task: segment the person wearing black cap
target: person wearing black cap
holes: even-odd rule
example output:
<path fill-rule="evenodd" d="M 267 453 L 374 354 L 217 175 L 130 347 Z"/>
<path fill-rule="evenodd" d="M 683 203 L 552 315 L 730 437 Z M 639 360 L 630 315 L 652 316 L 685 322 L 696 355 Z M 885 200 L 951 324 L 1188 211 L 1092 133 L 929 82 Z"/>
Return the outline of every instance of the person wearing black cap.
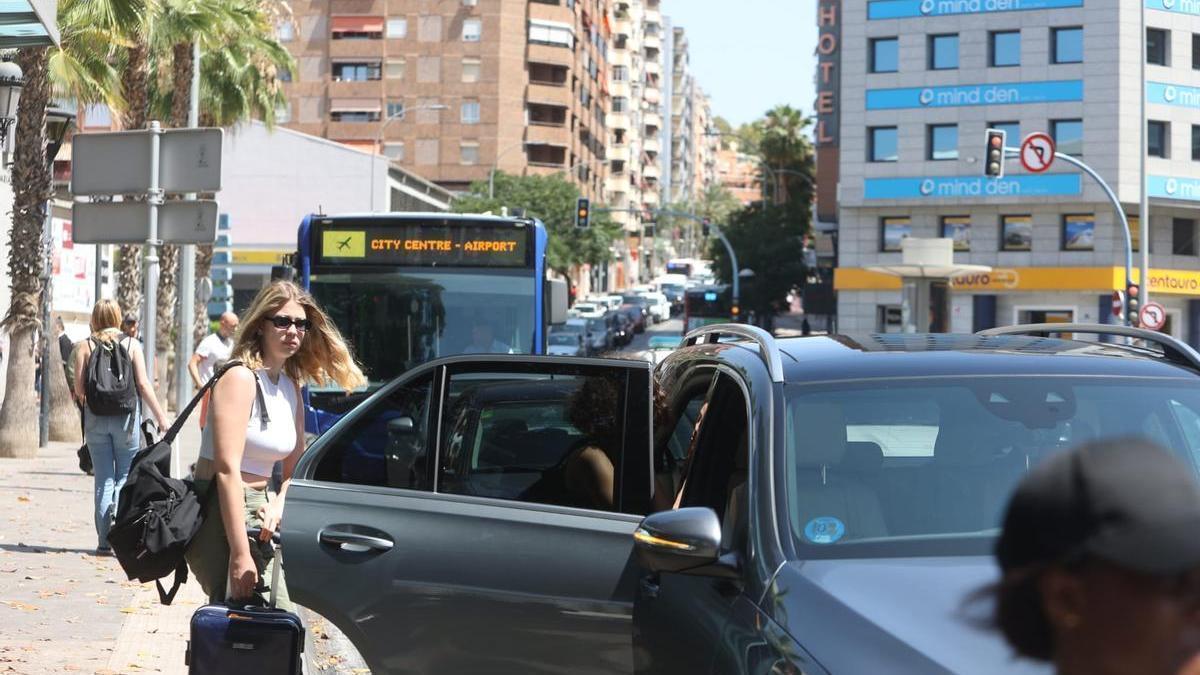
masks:
<path fill-rule="evenodd" d="M 1192 469 L 1160 447 L 1138 438 L 1096 442 L 1053 456 L 1034 468 L 1018 486 L 1010 500 L 995 553 L 1003 578 L 995 588 L 995 624 L 1019 655 L 1053 663 L 1059 675 L 1126 673 L 1142 675 L 1197 673 L 1200 651 L 1200 490 Z"/>

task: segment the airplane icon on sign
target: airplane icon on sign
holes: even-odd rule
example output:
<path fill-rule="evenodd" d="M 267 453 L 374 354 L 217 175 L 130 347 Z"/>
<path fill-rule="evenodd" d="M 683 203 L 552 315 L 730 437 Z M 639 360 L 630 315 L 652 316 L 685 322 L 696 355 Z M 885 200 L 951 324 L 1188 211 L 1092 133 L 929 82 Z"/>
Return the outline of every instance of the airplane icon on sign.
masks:
<path fill-rule="evenodd" d="M 338 250 L 348 250 L 353 236 L 348 236 L 347 238 L 338 242 Z"/>

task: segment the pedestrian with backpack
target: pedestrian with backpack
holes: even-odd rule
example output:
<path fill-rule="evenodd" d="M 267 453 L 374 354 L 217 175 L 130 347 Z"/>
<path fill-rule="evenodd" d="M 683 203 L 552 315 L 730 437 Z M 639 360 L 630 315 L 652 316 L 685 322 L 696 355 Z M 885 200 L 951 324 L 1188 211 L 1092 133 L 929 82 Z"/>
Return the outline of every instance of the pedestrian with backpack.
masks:
<path fill-rule="evenodd" d="M 305 447 L 300 387 L 310 382 L 322 385 L 331 381 L 348 392 L 367 382 L 336 327 L 308 293 L 289 281 L 275 281 L 259 292 L 236 331 L 230 359 L 239 364 L 227 370 L 214 387 L 195 472 L 195 489 L 205 507 L 204 522 L 187 550 L 187 562 L 213 604 L 229 600 L 249 600 L 259 586 L 259 579 L 271 579 L 275 563 L 263 546 L 279 528 L 293 471 Z M 270 593 L 281 609 L 293 609 L 283 578 Z M 267 492 L 275 462 L 283 462 L 282 483 L 277 494 Z M 246 529 L 261 530 L 260 542 L 250 542 Z"/>
<path fill-rule="evenodd" d="M 129 473 L 131 462 L 141 445 L 139 393 L 160 429 L 167 427 L 167 419 L 155 396 L 148 377 L 141 346 L 121 332 L 121 309 L 114 300 L 105 299 L 95 303 L 90 320 L 91 336 L 79 346 L 75 366 L 75 397 L 84 410 L 84 435 L 94 468 L 95 493 L 94 497 L 95 523 L 98 540 L 96 555 L 111 555 L 111 550 L 107 538 L 112 516 L 116 513 L 117 499 Z"/>

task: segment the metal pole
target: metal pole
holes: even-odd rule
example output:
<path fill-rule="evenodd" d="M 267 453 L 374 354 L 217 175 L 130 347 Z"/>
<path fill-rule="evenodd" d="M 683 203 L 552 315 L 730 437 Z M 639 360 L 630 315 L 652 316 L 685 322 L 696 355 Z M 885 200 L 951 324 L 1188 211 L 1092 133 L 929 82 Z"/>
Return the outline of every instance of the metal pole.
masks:
<path fill-rule="evenodd" d="M 153 381 L 156 374 L 155 370 L 157 286 L 159 273 L 158 241 L 158 210 L 163 202 L 163 194 L 158 181 L 160 153 L 161 125 L 156 121 L 151 121 L 148 128 L 151 133 L 150 186 L 148 191 L 149 217 L 149 228 L 144 261 L 144 303 L 145 311 L 143 347 L 146 369 Z"/>
<path fill-rule="evenodd" d="M 180 253 L 181 259 L 178 267 L 180 311 L 175 373 L 176 383 L 175 409 L 178 415 L 189 401 L 193 390 L 187 365 L 194 350 L 193 339 L 193 328 L 196 296 L 195 261 L 195 244 L 186 244 L 181 247 Z M 193 128 L 198 127 L 200 71 L 200 50 L 198 42 L 193 42 L 193 69 L 191 87 L 188 126 Z M 186 196 L 193 201 L 197 196 L 194 192 Z"/>
<path fill-rule="evenodd" d="M 50 389 L 49 379 L 52 375 L 49 367 L 51 298 L 52 284 L 52 265 L 51 261 L 52 247 L 52 198 L 46 201 L 41 244 L 43 255 L 41 308 L 42 312 L 42 326 L 39 345 L 41 357 L 40 400 L 39 409 L 39 448 L 47 447 L 49 440 Z"/>
<path fill-rule="evenodd" d="M 1140 243 L 1140 296 L 1139 301 L 1142 307 L 1150 298 L 1149 278 L 1148 274 L 1151 239 L 1150 215 L 1147 188 L 1147 174 L 1146 170 L 1147 154 L 1146 85 L 1146 2 L 1138 2 L 1140 9 L 1141 51 L 1138 57 L 1140 65 L 1140 87 L 1138 95 L 1140 108 L 1140 147 L 1139 160 L 1140 164 L 1139 181 L 1140 203 L 1139 207 Z M 1131 320 L 1127 315 L 1127 322 Z"/>
<path fill-rule="evenodd" d="M 721 230 L 719 226 L 711 224 L 709 225 L 724 245 L 730 258 L 732 270 L 732 303 L 739 311 L 739 319 L 740 317 L 740 291 L 739 280 L 740 270 L 735 252 L 730 243 Z"/>
<path fill-rule="evenodd" d="M 103 290 L 102 277 L 103 255 L 103 245 L 99 244 L 95 244 L 94 295 L 93 304 L 101 299 Z"/>

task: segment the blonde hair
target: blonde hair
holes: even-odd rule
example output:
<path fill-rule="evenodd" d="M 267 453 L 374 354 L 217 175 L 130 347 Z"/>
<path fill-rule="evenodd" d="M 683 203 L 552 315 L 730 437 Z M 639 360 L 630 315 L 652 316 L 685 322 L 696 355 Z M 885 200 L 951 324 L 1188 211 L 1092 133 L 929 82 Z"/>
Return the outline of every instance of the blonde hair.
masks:
<path fill-rule="evenodd" d="M 302 340 L 299 351 L 285 362 L 284 369 L 290 378 L 302 385 L 309 382 L 324 386 L 330 379 L 347 392 L 366 384 L 366 378 L 355 361 L 345 340 L 311 295 L 291 282 L 276 280 L 261 290 L 245 313 L 236 332 L 230 360 L 238 360 L 253 369 L 262 367 L 262 334 L 265 328 L 264 323 L 289 301 L 294 301 L 302 307 L 311 326 Z"/>
<path fill-rule="evenodd" d="M 113 299 L 102 299 L 95 304 L 92 311 L 90 321 L 90 328 L 94 339 L 107 342 L 113 338 L 112 330 L 120 330 L 122 313 L 119 304 Z"/>

